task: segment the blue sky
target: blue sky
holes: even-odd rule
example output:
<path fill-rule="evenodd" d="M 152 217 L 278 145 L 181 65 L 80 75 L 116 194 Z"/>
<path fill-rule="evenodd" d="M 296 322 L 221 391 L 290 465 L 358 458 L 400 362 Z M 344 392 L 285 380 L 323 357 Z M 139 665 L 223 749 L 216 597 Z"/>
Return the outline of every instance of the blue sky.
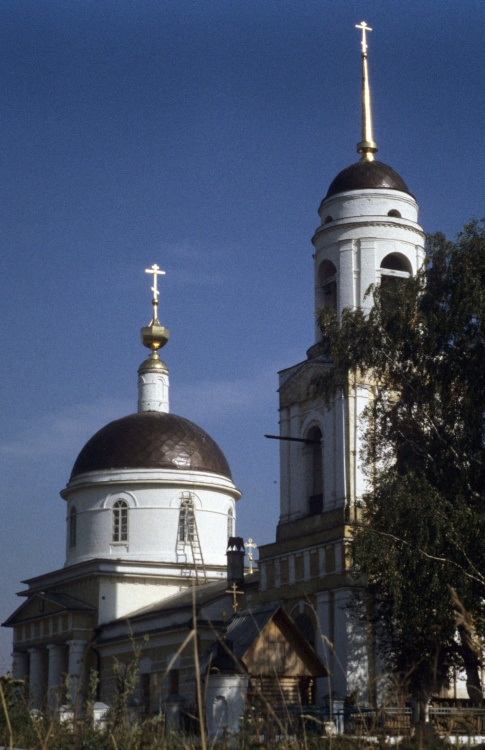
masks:
<path fill-rule="evenodd" d="M 262 436 L 277 431 L 277 371 L 303 359 L 313 337 L 311 236 L 318 223 L 317 208 L 335 174 L 358 159 L 354 149 L 360 138 L 360 36 L 354 25 L 364 19 L 374 28 L 368 39 L 375 137 L 381 159 L 399 172 L 419 201 L 423 229 L 453 235 L 469 217 L 484 215 L 484 51 L 485 5 L 482 0 L 345 0 L 93 0 L 4 0 L 0 7 L 0 301 L 2 322 L 0 471 L 2 489 L 0 527 L 3 573 L 0 585 L 1 621 L 17 606 L 21 580 L 64 565 L 65 506 L 57 493 L 67 482 L 73 462 L 86 440 L 106 422 L 136 410 L 136 370 L 145 356 L 138 330 L 151 319 L 149 280 L 143 269 L 156 262 L 167 272 L 161 284 L 160 319 L 172 332 L 163 356 L 171 372 L 171 410 L 201 424 L 224 450 L 244 497 L 239 504 L 238 533 L 261 544 L 274 540 L 279 488 L 278 445 Z M 0 671 L 9 664 L 10 633 L 0 637 Z"/>

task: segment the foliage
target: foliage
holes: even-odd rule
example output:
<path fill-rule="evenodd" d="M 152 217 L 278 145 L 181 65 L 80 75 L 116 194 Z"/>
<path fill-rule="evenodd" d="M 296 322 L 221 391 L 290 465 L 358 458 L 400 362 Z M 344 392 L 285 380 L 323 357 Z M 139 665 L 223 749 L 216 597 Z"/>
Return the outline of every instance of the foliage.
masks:
<path fill-rule="evenodd" d="M 476 635 L 483 635 L 485 591 L 485 426 L 485 228 L 483 222 L 470 221 L 452 243 L 440 233 L 428 237 L 426 267 L 413 279 L 385 279 L 373 292 L 375 302 L 367 317 L 361 310 L 345 311 L 340 324 L 330 312 L 321 310 L 318 318 L 334 365 L 324 384 L 327 398 L 338 388 L 346 390 L 365 379 L 374 393 L 367 411 L 367 437 L 364 459 L 371 482 L 355 537 L 355 563 L 370 583 L 382 653 L 388 665 L 406 679 L 415 698 L 425 698 L 445 684 L 450 665 L 459 660 L 466 668 L 470 696 L 479 703 L 482 699 L 478 675 L 479 653 Z"/>
<path fill-rule="evenodd" d="M 17 738 L 19 734 L 29 742 L 34 741 L 35 735 L 34 730 L 31 724 L 27 701 L 25 693 L 26 692 L 25 685 L 14 680 L 10 675 L 0 677 L 0 691 L 1 695 L 0 716 L 0 747 L 9 747 L 13 742 L 13 737 Z"/>

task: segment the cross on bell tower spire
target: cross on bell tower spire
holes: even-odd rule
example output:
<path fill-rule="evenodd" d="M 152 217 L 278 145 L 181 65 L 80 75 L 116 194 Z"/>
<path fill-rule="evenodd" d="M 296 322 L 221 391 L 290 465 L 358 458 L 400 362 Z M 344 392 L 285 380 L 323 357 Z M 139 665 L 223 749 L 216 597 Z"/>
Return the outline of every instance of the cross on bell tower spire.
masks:
<path fill-rule="evenodd" d="M 374 155 L 378 150 L 377 144 L 373 138 L 369 80 L 367 58 L 367 51 L 368 47 L 366 33 L 373 30 L 363 21 L 355 27 L 362 30 L 362 39 L 361 41 L 362 51 L 361 55 L 362 59 L 362 141 L 357 144 L 357 152 L 362 154 L 361 161 L 374 161 Z"/>

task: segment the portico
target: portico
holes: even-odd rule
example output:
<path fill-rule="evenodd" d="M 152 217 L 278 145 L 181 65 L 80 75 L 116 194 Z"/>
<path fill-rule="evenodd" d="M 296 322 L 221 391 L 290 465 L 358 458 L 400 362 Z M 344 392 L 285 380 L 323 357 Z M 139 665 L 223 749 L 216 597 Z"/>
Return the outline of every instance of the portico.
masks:
<path fill-rule="evenodd" d="M 94 622 L 93 608 L 82 602 L 77 602 L 74 606 L 75 599 L 70 598 L 71 611 L 67 608 L 66 595 L 58 594 L 33 594 L 9 619 L 8 624 L 14 628 L 13 674 L 15 679 L 23 680 L 28 683 L 32 707 L 39 709 L 47 705 L 54 710 L 68 700 L 75 705 L 83 684 L 89 659 L 86 647 L 93 636 Z M 64 598 L 64 606 L 60 605 Z"/>

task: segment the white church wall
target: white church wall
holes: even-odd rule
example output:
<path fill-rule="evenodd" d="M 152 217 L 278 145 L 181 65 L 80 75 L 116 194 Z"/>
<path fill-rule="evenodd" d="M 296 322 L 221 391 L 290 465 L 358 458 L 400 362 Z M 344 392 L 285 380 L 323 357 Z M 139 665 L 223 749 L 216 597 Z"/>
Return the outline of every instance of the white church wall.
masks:
<path fill-rule="evenodd" d="M 280 427 L 282 437 L 291 437 L 306 439 L 312 427 L 318 427 L 322 434 L 323 480 L 324 511 L 343 506 L 349 498 L 353 499 L 356 483 L 355 476 L 349 477 L 349 470 L 355 472 L 353 453 L 361 447 L 356 446 L 357 438 L 355 425 L 359 424 L 359 417 L 367 402 L 367 393 L 364 388 L 358 395 L 357 401 L 352 406 L 351 446 L 346 426 L 349 422 L 349 403 L 338 393 L 327 406 L 319 395 L 303 399 L 300 392 L 295 391 L 295 402 L 289 407 L 282 407 L 280 411 Z M 284 439 L 280 443 L 281 505 L 280 523 L 285 523 L 309 515 L 308 500 L 310 493 L 310 454 L 308 444 Z M 362 479 L 359 475 L 359 493 L 364 485 Z M 353 464 L 349 468 L 349 460 Z"/>
<path fill-rule="evenodd" d="M 121 617 L 126 617 L 140 609 L 153 604 L 179 592 L 180 584 L 167 581 L 151 583 L 146 579 L 131 582 L 120 578 L 108 578 L 100 581 L 99 592 L 99 601 L 98 612 L 99 624 L 106 623 Z"/>
<path fill-rule="evenodd" d="M 195 515 L 204 561 L 207 565 L 226 566 L 225 552 L 228 534 L 228 514 L 230 509 L 235 519 L 235 498 L 239 495 L 230 481 L 223 477 L 193 472 L 178 474 L 178 488 L 159 471 L 158 482 L 136 481 L 136 472 L 132 471 L 130 477 L 124 476 L 117 478 L 113 473 L 105 477 L 90 477 L 91 481 L 67 489 L 63 494 L 68 497 L 66 566 L 92 559 L 102 557 L 173 563 L 179 562 L 180 551 L 177 547 L 179 532 L 180 504 L 183 496 L 190 496 L 194 501 Z M 113 539 L 113 506 L 119 499 L 127 503 L 127 538 Z M 69 531 L 70 511 L 76 507 L 76 544 L 72 546 Z"/>
<path fill-rule="evenodd" d="M 358 217 L 365 218 L 366 222 L 371 221 L 373 217 L 385 218 L 388 223 L 398 226 L 404 224 L 417 222 L 418 212 L 418 207 L 416 202 L 410 194 L 394 190 L 368 188 L 364 189 L 342 192 L 323 201 L 319 209 L 319 214 L 322 220 L 322 226 L 330 226 L 326 220 L 330 215 L 333 220 L 332 225 L 345 219 Z M 389 216 L 389 211 L 398 209 L 402 217 Z"/>

